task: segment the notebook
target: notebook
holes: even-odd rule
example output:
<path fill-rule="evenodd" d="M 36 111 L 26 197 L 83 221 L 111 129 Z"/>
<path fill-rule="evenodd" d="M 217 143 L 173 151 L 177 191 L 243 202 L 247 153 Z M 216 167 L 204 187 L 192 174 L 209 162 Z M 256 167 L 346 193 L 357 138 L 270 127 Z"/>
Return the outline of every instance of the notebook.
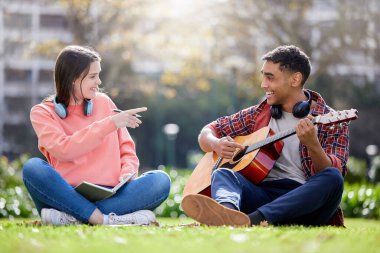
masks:
<path fill-rule="evenodd" d="M 85 181 L 82 182 L 77 186 L 74 189 L 87 199 L 93 202 L 101 200 L 108 198 L 112 196 L 124 185 L 132 178 L 137 174 L 135 173 L 131 175 L 130 175 L 114 187 L 113 188 L 109 188 L 101 186 Z"/>

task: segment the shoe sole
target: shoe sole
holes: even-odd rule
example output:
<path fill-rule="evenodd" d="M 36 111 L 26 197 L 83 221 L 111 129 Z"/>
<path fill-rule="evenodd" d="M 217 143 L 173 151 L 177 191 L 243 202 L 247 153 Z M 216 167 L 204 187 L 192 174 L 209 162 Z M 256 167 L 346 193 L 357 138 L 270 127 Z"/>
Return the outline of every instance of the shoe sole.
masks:
<path fill-rule="evenodd" d="M 202 224 L 213 226 L 221 226 L 225 225 L 234 226 L 250 226 L 250 221 L 249 217 L 245 214 L 241 212 L 225 207 L 218 203 L 213 199 L 203 195 L 197 194 L 189 194 L 184 197 L 181 204 L 183 209 L 187 215 L 194 219 Z"/>

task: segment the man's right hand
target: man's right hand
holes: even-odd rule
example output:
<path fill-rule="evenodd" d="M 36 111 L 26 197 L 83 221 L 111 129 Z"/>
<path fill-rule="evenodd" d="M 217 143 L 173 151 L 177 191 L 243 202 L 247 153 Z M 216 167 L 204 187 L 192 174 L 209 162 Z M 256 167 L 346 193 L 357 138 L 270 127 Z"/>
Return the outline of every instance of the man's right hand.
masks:
<path fill-rule="evenodd" d="M 244 146 L 234 141 L 230 136 L 226 136 L 219 139 L 212 143 L 211 146 L 214 152 L 216 152 L 219 157 L 222 157 L 226 159 L 232 159 L 236 150 L 237 149 L 241 150 L 244 149 Z"/>

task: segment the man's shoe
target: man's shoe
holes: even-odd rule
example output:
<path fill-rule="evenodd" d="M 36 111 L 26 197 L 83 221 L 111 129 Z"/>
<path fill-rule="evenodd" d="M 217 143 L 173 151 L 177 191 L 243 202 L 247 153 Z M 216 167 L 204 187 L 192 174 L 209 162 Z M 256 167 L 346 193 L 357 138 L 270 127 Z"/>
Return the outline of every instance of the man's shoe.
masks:
<path fill-rule="evenodd" d="M 61 225 L 72 225 L 83 224 L 79 221 L 74 217 L 66 213 L 59 211 L 55 209 L 51 209 L 43 208 L 41 211 L 41 218 L 42 224 Z"/>
<path fill-rule="evenodd" d="M 181 204 L 183 209 L 187 215 L 194 219 L 202 224 L 213 226 L 221 226 L 225 225 L 234 226 L 250 226 L 250 221 L 249 217 L 245 214 L 241 212 L 225 207 L 214 200 L 206 196 L 198 194 L 189 194 L 184 197 Z"/>
<path fill-rule="evenodd" d="M 110 213 L 108 216 L 108 224 L 106 225 L 144 225 L 157 224 L 155 215 L 152 211 L 148 210 L 140 210 L 129 214 L 121 215 L 117 215 L 114 213 Z"/>

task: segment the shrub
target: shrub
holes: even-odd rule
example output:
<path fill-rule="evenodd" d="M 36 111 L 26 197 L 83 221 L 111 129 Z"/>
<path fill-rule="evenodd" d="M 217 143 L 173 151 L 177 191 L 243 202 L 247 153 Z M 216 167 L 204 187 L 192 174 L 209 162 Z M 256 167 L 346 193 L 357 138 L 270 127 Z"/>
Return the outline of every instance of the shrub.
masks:
<path fill-rule="evenodd" d="M 0 158 L 0 217 L 7 217 L 11 219 L 15 217 L 29 217 L 37 214 L 37 210 L 34 208 L 34 204 L 31 199 L 22 181 L 21 172 L 23 163 L 28 159 L 28 155 L 21 155 L 20 157 L 12 162 L 10 162 L 6 157 L 2 156 Z"/>
<path fill-rule="evenodd" d="M 380 157 L 379 155 L 375 157 L 374 157 L 371 163 L 371 166 L 369 171 L 369 175 L 368 175 L 371 182 L 375 184 L 380 184 Z"/>
<path fill-rule="evenodd" d="M 6 217 L 11 219 L 17 217 L 35 217 L 37 212 L 31 199 L 21 179 L 21 171 L 23 163 L 28 159 L 28 155 L 23 155 L 11 162 L 5 157 L 0 157 L 0 217 Z M 341 204 L 346 217 L 359 217 L 376 219 L 380 219 L 380 183 L 376 186 L 368 183 L 346 183 Z M 163 166 L 161 166 L 157 169 L 161 169 L 168 173 L 172 182 L 170 194 L 167 200 L 154 211 L 160 217 L 181 217 L 186 216 L 180 206 L 183 189 L 192 171 L 185 169 L 175 169 Z"/>
<path fill-rule="evenodd" d="M 378 219 L 380 218 L 380 185 L 375 186 L 368 184 L 346 184 L 344 192 L 342 197 L 341 206 L 344 212 L 345 216 L 350 217 L 358 217 Z"/>
<path fill-rule="evenodd" d="M 169 196 L 167 200 L 155 210 L 156 215 L 162 217 L 184 217 L 185 215 L 182 208 L 181 208 L 180 204 L 182 200 L 182 195 L 183 189 L 192 171 L 185 169 L 176 169 L 168 168 L 161 166 L 158 168 L 166 172 L 167 172 L 171 179 L 171 188 Z"/>
<path fill-rule="evenodd" d="M 347 164 L 348 169 L 348 173 L 345 177 L 345 182 L 350 183 L 362 183 L 366 181 L 367 173 L 367 164 L 365 160 L 354 157 L 349 157 Z"/>
<path fill-rule="evenodd" d="M 357 183 L 353 184 L 349 183 L 345 183 L 345 189 L 342 197 L 341 206 L 346 217 L 360 217 L 365 218 L 380 219 L 380 184 L 376 185 L 365 183 Z M 165 168 L 164 170 L 170 175 L 172 182 L 172 187 L 170 195 L 167 201 L 162 204 L 156 211 L 157 216 L 172 217 L 179 217 L 184 215 L 183 211 L 180 207 L 180 202 L 182 198 L 182 192 L 188 177 L 192 171 L 184 169 L 176 170 Z"/>

